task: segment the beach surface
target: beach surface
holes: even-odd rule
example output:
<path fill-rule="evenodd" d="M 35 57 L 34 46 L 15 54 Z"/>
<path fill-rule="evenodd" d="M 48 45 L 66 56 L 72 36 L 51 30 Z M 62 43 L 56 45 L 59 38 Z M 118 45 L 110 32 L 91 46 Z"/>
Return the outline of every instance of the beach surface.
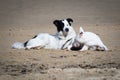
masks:
<path fill-rule="evenodd" d="M 0 80 L 120 80 L 120 0 L 42 0 L 1 0 L 0 5 Z M 95 33 L 100 36 L 100 37 L 105 45 L 109 48 L 109 51 L 84 51 L 82 52 L 78 51 L 56 50 L 52 50 L 44 49 L 34 50 L 12 49 L 11 46 L 14 42 L 24 42 L 30 39 L 35 35 L 39 33 L 46 33 L 55 34 L 57 29 L 56 28 L 53 23 L 54 20 L 59 19 L 64 19 L 66 18 L 72 18 L 74 22 L 73 23 L 72 25 L 77 33 L 79 33 L 79 27 L 81 26 L 83 27 L 85 31 L 90 31 Z"/>

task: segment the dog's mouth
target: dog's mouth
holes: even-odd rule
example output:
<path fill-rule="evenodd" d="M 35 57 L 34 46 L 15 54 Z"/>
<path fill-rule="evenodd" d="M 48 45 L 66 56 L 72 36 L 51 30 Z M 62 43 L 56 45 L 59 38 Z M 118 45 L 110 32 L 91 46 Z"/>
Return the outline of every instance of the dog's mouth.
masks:
<path fill-rule="evenodd" d="M 68 32 L 64 31 L 60 31 L 58 32 L 59 36 L 67 37 L 68 36 Z"/>
<path fill-rule="evenodd" d="M 63 32 L 63 36 L 66 37 L 68 34 L 68 32 Z"/>

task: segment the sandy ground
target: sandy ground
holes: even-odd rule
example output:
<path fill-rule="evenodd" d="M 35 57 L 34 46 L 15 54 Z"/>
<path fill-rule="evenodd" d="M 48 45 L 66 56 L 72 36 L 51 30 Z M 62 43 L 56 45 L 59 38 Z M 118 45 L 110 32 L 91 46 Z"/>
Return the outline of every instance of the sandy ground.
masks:
<path fill-rule="evenodd" d="M 0 80 L 120 80 L 120 0 L 42 0 L 0 0 Z M 79 27 L 82 26 L 86 31 L 90 31 L 94 32 L 100 36 L 105 45 L 107 45 L 110 50 L 106 52 L 96 51 L 86 51 L 82 52 L 78 51 L 54 50 L 48 50 L 44 49 L 36 50 L 25 50 L 11 49 L 11 45 L 16 41 L 23 42 L 31 38 L 35 35 L 39 33 L 48 32 L 46 33 L 55 34 L 56 32 L 56 28 L 53 24 L 54 19 L 61 19 L 68 18 L 68 17 L 72 18 L 74 20 L 73 27 L 75 28 L 76 32 L 79 32 Z"/>

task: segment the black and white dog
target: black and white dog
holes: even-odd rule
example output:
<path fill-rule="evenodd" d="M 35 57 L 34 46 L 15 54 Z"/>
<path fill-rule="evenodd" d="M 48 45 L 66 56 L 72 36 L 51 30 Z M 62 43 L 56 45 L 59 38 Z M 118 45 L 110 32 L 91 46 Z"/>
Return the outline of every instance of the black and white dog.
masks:
<path fill-rule="evenodd" d="M 71 27 L 71 23 L 74 21 L 70 18 L 66 18 L 68 19 L 58 20 L 53 21 L 53 23 L 57 28 L 57 33 L 54 35 L 53 35 L 46 33 L 40 33 L 31 39 L 27 41 L 24 43 L 17 42 L 12 45 L 12 48 L 21 49 L 27 49 L 38 48 L 53 49 L 67 49 L 70 44 L 71 46 L 71 44 L 73 40 L 76 35 L 76 33 L 72 26 Z"/>

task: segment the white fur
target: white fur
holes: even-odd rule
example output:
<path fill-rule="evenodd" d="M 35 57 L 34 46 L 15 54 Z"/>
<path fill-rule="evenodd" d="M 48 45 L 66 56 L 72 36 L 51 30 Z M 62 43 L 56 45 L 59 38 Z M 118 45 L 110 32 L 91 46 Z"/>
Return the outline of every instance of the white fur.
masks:
<path fill-rule="evenodd" d="M 66 49 L 70 44 L 70 42 L 69 42 L 65 44 L 66 41 L 70 39 L 71 39 L 76 36 L 76 34 L 72 26 L 71 27 L 66 19 L 65 18 L 62 22 L 64 23 L 64 26 L 63 31 L 58 32 L 54 35 L 53 35 L 46 33 L 41 33 L 36 36 L 38 37 L 28 40 L 28 42 L 26 46 L 27 47 L 24 47 L 24 43 L 17 42 L 12 45 L 12 48 L 23 49 L 29 49 L 37 47 L 48 49 Z M 67 33 L 65 30 L 67 27 L 69 30 Z"/>
<path fill-rule="evenodd" d="M 101 52 L 101 50 L 104 51 L 108 50 L 108 48 L 104 45 L 99 36 L 92 32 L 84 32 L 83 28 L 81 27 L 80 26 L 80 31 L 76 38 L 77 41 L 84 44 L 83 48 L 79 51 L 89 50 L 87 49 L 96 50 L 100 50 Z"/>
<path fill-rule="evenodd" d="M 105 51 L 109 50 L 108 49 L 103 43 L 100 38 L 99 36 L 92 32 L 84 32 L 83 28 L 81 27 L 80 26 L 79 34 L 75 37 L 73 42 L 72 43 L 68 48 L 68 50 L 70 50 L 74 47 L 75 48 L 79 47 L 80 49 L 81 47 L 80 51 L 91 50 Z"/>

